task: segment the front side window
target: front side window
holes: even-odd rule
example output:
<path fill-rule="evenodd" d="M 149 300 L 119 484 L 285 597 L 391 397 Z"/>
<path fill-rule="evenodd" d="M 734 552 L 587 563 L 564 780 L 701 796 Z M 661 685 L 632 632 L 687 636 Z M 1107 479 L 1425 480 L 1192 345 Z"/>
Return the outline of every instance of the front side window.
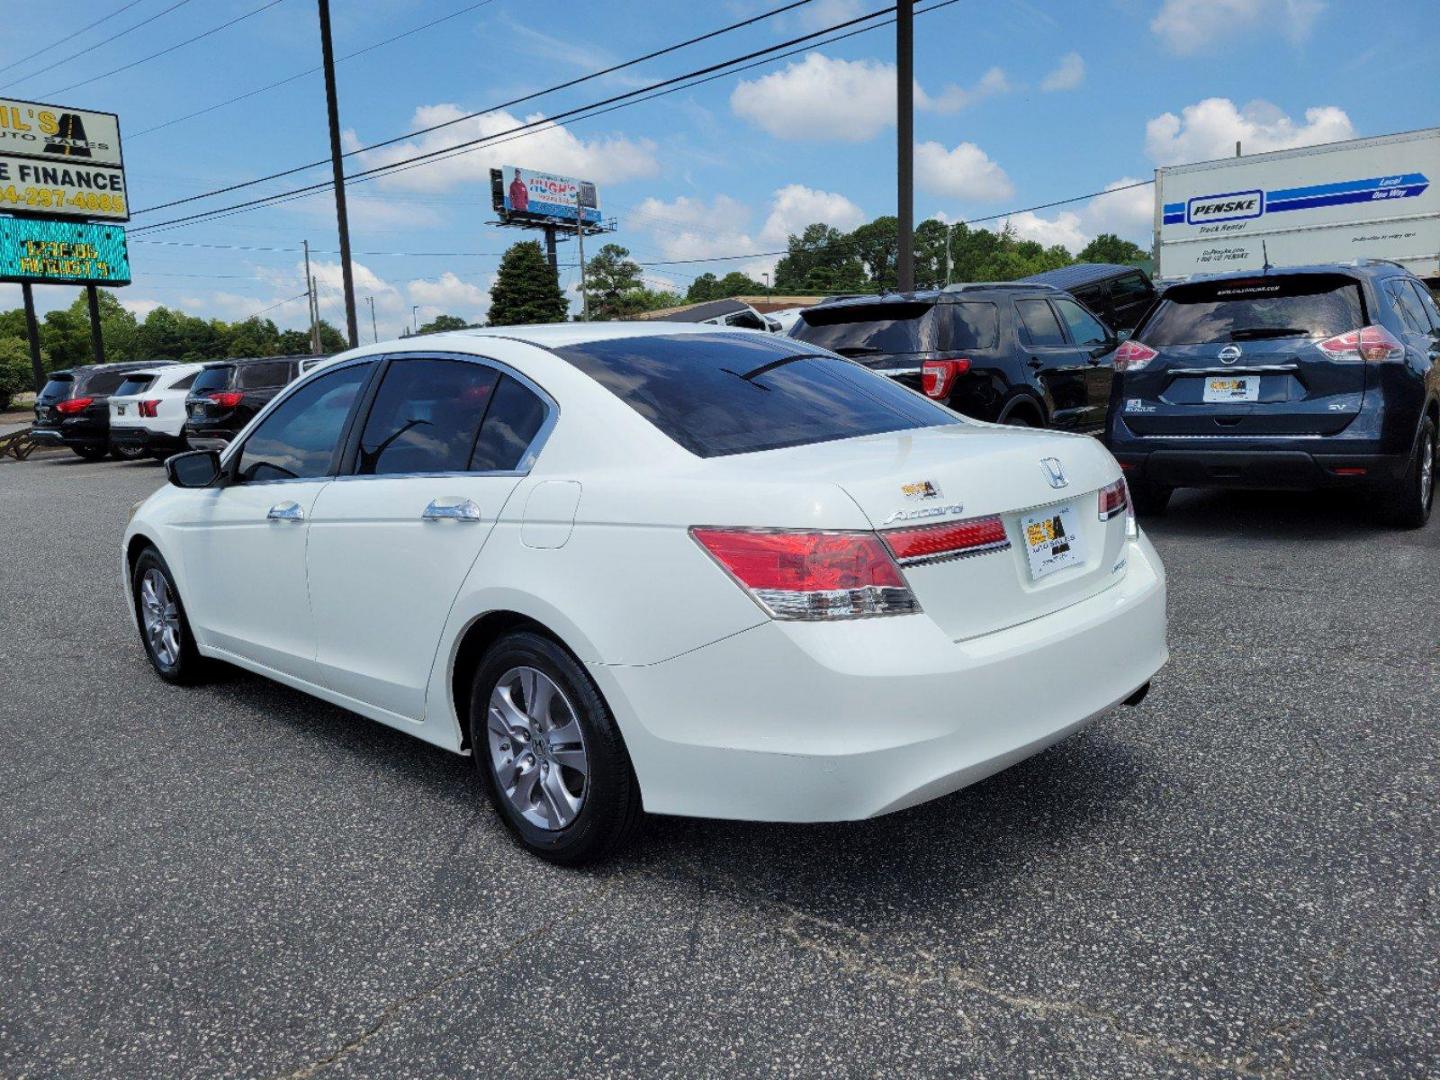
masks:
<path fill-rule="evenodd" d="M 363 429 L 355 472 L 362 475 L 380 475 L 466 471 L 480 431 L 499 379 L 499 372 L 489 366 L 460 360 L 440 359 L 402 359 L 390 363 Z"/>
<path fill-rule="evenodd" d="M 1072 341 L 1079 346 L 1104 345 L 1110 336 L 1102 324 L 1079 304 L 1074 301 L 1066 299 L 1058 299 L 1054 302 L 1069 330 Z"/>
<path fill-rule="evenodd" d="M 555 349 L 557 354 L 603 386 L 676 443 L 701 458 L 754 452 L 882 433 L 961 423 L 955 415 L 886 377 L 834 356 L 814 353 L 805 342 L 790 339 L 718 333 L 607 339 Z"/>
<path fill-rule="evenodd" d="M 1429 328 L 1427 316 L 1421 307 L 1418 298 L 1408 286 L 1408 282 L 1404 280 L 1395 280 L 1387 283 L 1387 289 L 1408 328 L 1415 333 L 1429 333 Z"/>
<path fill-rule="evenodd" d="M 1065 339 L 1055 315 L 1048 302 L 1041 300 L 1019 300 L 1016 304 L 1029 341 L 1033 346 L 1056 346 L 1065 344 Z"/>
<path fill-rule="evenodd" d="M 1426 312 L 1432 332 L 1440 332 L 1440 310 L 1437 306 L 1434 298 L 1427 288 L 1422 285 L 1417 281 L 1410 281 L 1408 284 L 1416 296 L 1422 308 Z"/>
<path fill-rule="evenodd" d="M 265 388 L 284 385 L 290 381 L 293 369 L 290 361 L 270 361 L 237 366 L 236 389 Z"/>
<path fill-rule="evenodd" d="M 260 423 L 241 448 L 236 470 L 239 482 L 253 482 L 320 477 L 327 474 L 352 404 L 369 373 L 371 365 L 365 362 L 317 377 L 281 401 Z"/>
<path fill-rule="evenodd" d="M 1320 340 L 1365 326 L 1365 312 L 1359 282 L 1347 275 L 1331 273 L 1304 273 L 1255 278 L 1195 282 L 1170 287 L 1136 334 L 1137 338 L 1152 347 L 1289 338 Z"/>

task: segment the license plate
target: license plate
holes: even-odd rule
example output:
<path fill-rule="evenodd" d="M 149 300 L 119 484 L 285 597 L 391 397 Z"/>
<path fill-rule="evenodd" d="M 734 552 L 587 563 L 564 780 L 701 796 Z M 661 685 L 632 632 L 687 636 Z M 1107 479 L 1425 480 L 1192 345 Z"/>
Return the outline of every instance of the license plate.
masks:
<path fill-rule="evenodd" d="M 1203 403 L 1219 403 L 1235 401 L 1253 402 L 1258 400 L 1260 388 L 1260 378 L 1256 376 L 1211 377 L 1206 379 L 1202 397 Z"/>
<path fill-rule="evenodd" d="M 116 408 L 117 415 L 122 416 L 126 414 L 126 406 L 122 405 L 117 405 L 117 410 Z"/>
<path fill-rule="evenodd" d="M 190 417 L 197 417 L 203 415 L 203 406 L 199 404 L 192 404 L 187 407 Z"/>
<path fill-rule="evenodd" d="M 1078 514 L 1073 504 L 1053 508 L 1024 517 L 1021 522 L 1021 529 L 1027 552 L 1027 557 L 1032 580 L 1037 580 L 1070 566 L 1082 563 L 1084 558 L 1078 527 Z"/>

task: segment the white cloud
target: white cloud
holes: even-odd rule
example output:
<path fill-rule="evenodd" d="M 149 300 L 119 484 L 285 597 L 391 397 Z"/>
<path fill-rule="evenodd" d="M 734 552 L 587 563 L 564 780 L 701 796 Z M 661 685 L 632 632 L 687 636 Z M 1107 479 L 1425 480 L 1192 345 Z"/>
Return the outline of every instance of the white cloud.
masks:
<path fill-rule="evenodd" d="M 162 301 L 146 299 L 137 297 L 133 298 L 121 295 L 117 297 L 122 307 L 133 314 L 137 320 L 142 321 L 148 316 L 150 312 L 164 305 Z"/>
<path fill-rule="evenodd" d="M 917 185 L 932 194 L 959 199 L 985 201 L 1007 198 L 1013 194 L 1013 186 L 1005 171 L 973 143 L 963 142 L 948 152 L 941 143 L 931 141 L 918 144 L 915 148 L 915 173 Z"/>
<path fill-rule="evenodd" d="M 503 109 L 465 120 L 414 139 L 360 155 L 367 169 L 388 164 L 420 154 L 441 150 L 478 138 L 498 135 L 526 123 L 537 124 L 523 135 L 480 146 L 454 156 L 437 158 L 422 167 L 410 168 L 380 178 L 380 185 L 393 190 L 444 191 L 460 185 L 483 185 L 477 189 L 488 192 L 489 169 L 520 159 L 533 169 L 583 177 L 603 185 L 656 174 L 659 168 L 653 141 L 646 139 L 633 140 L 618 136 L 584 140 L 536 113 L 521 119 Z M 411 121 L 417 129 L 458 119 L 466 112 L 452 103 L 418 106 Z M 347 132 L 347 142 L 352 148 L 359 145 L 354 132 Z"/>
<path fill-rule="evenodd" d="M 1325 6 L 1320 0 L 1166 0 L 1150 24 L 1150 29 L 1170 51 L 1183 55 L 1191 55 L 1205 50 L 1218 41 L 1271 27 L 1277 30 L 1292 44 L 1303 42 L 1309 35 L 1315 21 Z"/>
<path fill-rule="evenodd" d="M 1085 79 L 1085 63 L 1079 53 L 1072 51 L 1061 58 L 1055 69 L 1045 76 L 1040 85 L 1041 90 L 1047 92 L 1066 91 L 1078 88 Z"/>
<path fill-rule="evenodd" d="M 415 279 L 406 284 L 405 291 L 411 303 L 420 306 L 421 321 L 427 321 L 442 313 L 456 315 L 472 323 L 482 322 L 489 309 L 490 299 L 489 289 L 463 280 L 452 272 L 445 271 L 435 280 Z M 490 279 L 493 285 L 493 274 Z"/>
<path fill-rule="evenodd" d="M 732 91 L 730 101 L 733 112 L 780 139 L 858 142 L 868 140 L 896 121 L 896 66 L 873 60 L 835 60 L 820 53 L 808 53 L 801 61 L 788 64 L 784 69 L 752 80 L 741 80 Z M 950 85 L 935 95 L 915 84 L 915 107 L 939 113 L 953 112 L 1011 88 L 1003 70 L 997 67 L 989 69 L 971 89 Z"/>
<path fill-rule="evenodd" d="M 794 23 L 807 32 L 823 30 L 835 25 L 855 18 L 862 14 L 862 6 L 859 0 L 815 0 L 798 11 L 794 18 Z"/>
<path fill-rule="evenodd" d="M 1088 203 L 1082 213 L 1084 224 L 1091 234 L 1110 233 L 1144 244 L 1153 229 L 1154 199 L 1154 188 L 1152 184 L 1133 185 L 1140 183 L 1139 178 L 1125 176 L 1105 186 L 1108 193 L 1097 197 Z"/>
<path fill-rule="evenodd" d="M 1047 247 L 1060 244 L 1073 254 L 1085 246 L 1091 238 L 1082 230 L 1080 214 L 1069 211 L 1062 211 L 1053 218 L 1046 219 L 1028 210 L 995 222 L 987 223 L 985 227 L 999 233 L 1008 225 L 1018 239 L 1037 242 Z"/>
<path fill-rule="evenodd" d="M 1273 104 L 1259 99 L 1239 108 L 1229 98 L 1208 98 L 1182 109 L 1180 117 L 1168 111 L 1147 122 L 1145 140 L 1147 154 L 1159 164 L 1187 163 L 1232 156 L 1237 139 L 1246 154 L 1298 147 L 1354 138 L 1356 133 L 1350 118 L 1342 109 L 1334 106 L 1311 107 L 1305 111 L 1305 123 L 1299 124 Z"/>
<path fill-rule="evenodd" d="M 852 230 L 865 221 L 865 214 L 856 204 L 841 194 L 816 190 L 800 184 L 790 184 L 774 192 L 770 211 L 760 232 L 760 240 L 767 246 L 784 247 L 789 235 L 801 233 L 809 224 L 823 222 L 844 231 Z"/>

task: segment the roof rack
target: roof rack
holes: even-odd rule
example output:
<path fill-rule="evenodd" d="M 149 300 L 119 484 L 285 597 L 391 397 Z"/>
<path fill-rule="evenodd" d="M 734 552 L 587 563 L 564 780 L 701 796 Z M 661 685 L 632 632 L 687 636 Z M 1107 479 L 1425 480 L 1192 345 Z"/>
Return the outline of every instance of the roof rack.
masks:
<path fill-rule="evenodd" d="M 961 283 L 946 285 L 942 291 L 947 292 L 962 292 L 976 290 L 1019 290 L 1032 291 L 1036 290 L 1063 291 L 1048 283 L 1025 282 L 1010 281 L 1012 282 L 983 282 Z"/>

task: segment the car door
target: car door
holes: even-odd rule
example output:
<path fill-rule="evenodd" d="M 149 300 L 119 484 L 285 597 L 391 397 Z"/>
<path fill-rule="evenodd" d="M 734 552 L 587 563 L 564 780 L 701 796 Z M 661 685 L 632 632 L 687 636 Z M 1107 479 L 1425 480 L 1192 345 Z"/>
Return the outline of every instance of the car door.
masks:
<path fill-rule="evenodd" d="M 1086 363 L 1084 374 L 1086 401 L 1084 413 L 1077 419 L 1080 427 L 1097 427 L 1103 424 L 1108 407 L 1113 373 L 1113 350 L 1116 336 L 1089 311 L 1071 298 L 1056 298 L 1053 303 L 1062 320 L 1071 343 L 1083 351 Z"/>
<path fill-rule="evenodd" d="M 187 582 L 186 605 L 198 637 L 204 642 L 275 671 L 314 683 L 315 636 L 308 596 L 305 553 L 309 519 L 317 496 L 332 478 L 344 432 L 360 392 L 375 363 L 362 361 L 320 375 L 286 396 L 226 458 L 223 485 L 203 491 L 188 519 L 177 523 Z"/>
<path fill-rule="evenodd" d="M 1075 429 L 1086 425 L 1089 408 L 1087 380 L 1090 358 L 1087 352 L 1067 340 L 1056 311 L 1047 299 L 1023 299 L 1015 301 L 1020 320 L 1021 344 L 1025 352 L 1025 362 L 1032 371 L 1048 399 L 1052 410 L 1051 422 L 1056 428 Z"/>
<path fill-rule="evenodd" d="M 409 355 L 389 358 L 362 424 L 357 422 L 343 475 L 322 491 L 315 505 L 308 548 L 309 589 L 316 622 L 318 671 L 326 687 L 411 721 L 425 716 L 425 691 L 439 638 L 450 607 L 505 503 L 529 467 L 539 435 L 556 411 L 552 402 L 519 374 L 471 356 Z"/>

